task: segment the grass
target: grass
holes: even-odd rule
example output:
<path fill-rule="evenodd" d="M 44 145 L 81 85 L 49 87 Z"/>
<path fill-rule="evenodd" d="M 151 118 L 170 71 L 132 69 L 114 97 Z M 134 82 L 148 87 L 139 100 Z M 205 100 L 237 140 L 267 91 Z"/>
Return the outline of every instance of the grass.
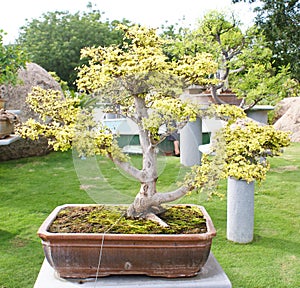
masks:
<path fill-rule="evenodd" d="M 46 156 L 9 161 L 0 163 L 0 273 L 0 288 L 32 288 L 34 284 L 44 257 L 39 238 L 36 235 L 37 229 L 49 213 L 58 205 L 69 203 L 92 203 L 96 202 L 109 203 L 123 203 L 132 201 L 134 194 L 138 189 L 138 183 L 120 174 L 114 166 L 103 159 L 73 160 L 71 152 L 66 153 L 52 153 Z M 183 200 L 184 202 L 199 203 L 205 206 L 212 218 L 218 234 L 213 241 L 212 251 L 231 281 L 234 288 L 264 288 L 268 287 L 277 288 L 300 287 L 300 241 L 299 237 L 300 225 L 299 217 L 300 205 L 300 143 L 290 146 L 281 157 L 272 159 L 271 164 L 272 168 L 263 184 L 255 187 L 255 240 L 250 244 L 244 245 L 232 243 L 226 239 L 226 200 L 215 199 L 206 202 L 204 197 L 193 195 Z M 159 189 L 165 191 L 173 188 L 176 181 L 180 180 L 182 173 L 187 169 L 180 167 L 178 158 L 174 157 L 160 158 L 160 169 L 163 174 L 159 179 Z M 220 190 L 226 191 L 226 181 L 220 184 Z M 133 157 L 133 161 L 139 161 L 139 157 Z"/>

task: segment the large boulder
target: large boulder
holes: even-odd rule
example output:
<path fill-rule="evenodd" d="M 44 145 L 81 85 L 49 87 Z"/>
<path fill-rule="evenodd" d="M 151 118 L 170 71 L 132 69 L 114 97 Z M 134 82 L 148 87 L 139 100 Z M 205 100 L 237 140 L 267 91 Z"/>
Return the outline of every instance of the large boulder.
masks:
<path fill-rule="evenodd" d="M 26 65 L 26 69 L 19 69 L 18 76 L 21 82 L 20 84 L 14 87 L 8 87 L 5 92 L 6 96 L 4 97 L 7 101 L 6 105 L 6 109 L 15 110 L 22 110 L 19 116 L 21 121 L 25 121 L 31 118 L 36 119 L 38 116 L 28 106 L 25 101 L 28 94 L 34 86 L 38 86 L 42 88 L 47 89 L 62 90 L 58 82 L 44 69 L 40 66 L 34 63 L 29 63 Z"/>
<path fill-rule="evenodd" d="M 34 86 L 39 86 L 45 89 L 61 90 L 59 83 L 44 69 L 40 66 L 34 63 L 28 63 L 25 69 L 19 69 L 18 76 L 21 83 L 14 87 L 8 86 L 0 86 L 4 100 L 7 100 L 6 105 L 6 110 L 19 110 L 22 112 L 18 115 L 22 123 L 30 118 L 37 119 L 39 116 L 32 111 L 26 103 L 25 99 Z M 21 139 L 9 145 L 0 146 L 0 161 L 15 159 L 32 156 L 38 156 L 46 154 L 51 150 L 46 139 L 42 139 L 35 141 L 27 139 Z"/>
<path fill-rule="evenodd" d="M 286 131 L 290 131 L 291 133 L 291 141 L 294 142 L 300 142 L 300 97 L 294 97 L 292 98 L 288 98 L 284 99 L 276 105 L 275 110 L 277 114 L 276 115 L 277 120 L 274 125 L 275 128 L 281 130 Z"/>

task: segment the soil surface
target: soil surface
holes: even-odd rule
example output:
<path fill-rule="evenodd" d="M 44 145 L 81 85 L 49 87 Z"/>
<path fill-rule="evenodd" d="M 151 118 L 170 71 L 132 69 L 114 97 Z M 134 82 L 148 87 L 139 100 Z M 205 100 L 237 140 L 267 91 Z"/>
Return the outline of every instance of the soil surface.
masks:
<path fill-rule="evenodd" d="M 97 233 L 126 234 L 193 234 L 206 233 L 207 231 L 206 222 L 200 209 L 196 206 L 174 206 L 166 208 L 166 211 L 158 216 L 162 219 L 170 226 L 165 228 L 149 220 L 140 220 L 126 219 L 125 215 L 126 207 L 118 206 L 90 206 L 80 207 L 67 207 L 59 212 L 57 217 L 49 228 L 49 232 L 58 233 Z"/>

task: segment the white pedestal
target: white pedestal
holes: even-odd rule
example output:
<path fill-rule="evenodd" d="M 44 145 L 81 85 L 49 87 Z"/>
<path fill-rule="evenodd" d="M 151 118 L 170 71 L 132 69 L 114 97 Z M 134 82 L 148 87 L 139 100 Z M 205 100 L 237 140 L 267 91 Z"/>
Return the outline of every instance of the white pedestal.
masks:
<path fill-rule="evenodd" d="M 115 287 L 122 288 L 133 288 L 137 287 L 146 288 L 172 288 L 176 287 L 181 288 L 232 288 L 231 283 L 212 253 L 211 253 L 206 264 L 205 265 L 197 276 L 189 278 L 181 278 L 171 279 L 155 277 L 139 276 L 112 276 L 101 278 L 97 280 L 90 278 L 91 279 L 75 280 L 68 280 L 57 277 L 57 276 L 52 268 L 45 259 L 43 263 L 37 279 L 34 288 L 90 288 L 111 288 Z"/>
<path fill-rule="evenodd" d="M 195 122 L 189 122 L 184 128 L 180 130 L 180 162 L 185 166 L 191 167 L 192 166 L 196 165 L 200 165 L 201 161 L 201 154 L 198 148 L 202 143 L 202 121 L 199 117 Z"/>
<path fill-rule="evenodd" d="M 246 111 L 247 116 L 252 119 L 254 119 L 254 120 L 264 124 L 268 124 L 268 112 L 274 110 L 274 107 L 269 105 L 256 105 L 250 109 Z"/>
<path fill-rule="evenodd" d="M 227 192 L 227 239 L 239 243 L 248 243 L 253 240 L 254 226 L 254 182 L 248 183 L 243 180 L 237 180 L 233 178 L 229 177 L 228 179 Z"/>

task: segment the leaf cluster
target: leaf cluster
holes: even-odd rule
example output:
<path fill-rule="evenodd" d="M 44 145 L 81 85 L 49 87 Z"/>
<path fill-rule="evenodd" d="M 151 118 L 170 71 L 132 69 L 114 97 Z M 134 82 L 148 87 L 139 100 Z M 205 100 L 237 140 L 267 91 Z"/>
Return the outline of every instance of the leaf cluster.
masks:
<path fill-rule="evenodd" d="M 203 154 L 201 166 L 194 166 L 190 174 L 186 175 L 185 180 L 185 185 L 191 187 L 197 191 L 201 192 L 205 191 L 209 198 L 216 195 L 216 190 L 219 180 L 231 177 L 249 182 L 255 181 L 260 182 L 266 179 L 266 174 L 270 168 L 268 158 L 281 155 L 283 147 L 289 146 L 290 142 L 289 133 L 277 130 L 272 125 L 263 125 L 247 117 L 241 108 L 231 105 L 213 105 L 208 115 L 214 115 L 223 119 L 227 119 L 226 126 L 218 132 L 212 141 L 212 147 L 211 152 L 214 156 Z M 216 196 L 222 197 L 221 194 Z"/>
<path fill-rule="evenodd" d="M 217 136 L 226 142 L 221 145 L 225 144 L 226 165 L 225 166 L 226 175 L 238 179 L 246 180 L 248 182 L 255 181 L 255 180 L 259 182 L 265 179 L 266 174 L 270 167 L 268 160 L 268 158 L 281 155 L 283 147 L 287 147 L 290 143 L 289 133 L 277 130 L 272 125 L 263 125 L 248 118 L 244 118 L 242 119 L 238 119 L 235 123 L 226 125 L 222 132 L 222 136 Z"/>
<path fill-rule="evenodd" d="M 126 88 L 132 95 L 147 94 L 151 88 L 151 86 L 140 85 L 144 78 L 150 83 L 148 78 L 155 73 L 169 75 L 171 77 L 176 75 L 183 78 L 190 84 L 207 84 L 214 81 L 208 77 L 210 74 L 214 73 L 217 67 L 210 54 L 206 53 L 199 53 L 191 57 L 185 56 L 177 61 L 166 61 L 168 60 L 162 48 L 163 39 L 158 36 L 155 29 L 150 29 L 136 25 L 129 27 L 120 24 L 117 29 L 121 29 L 124 33 L 123 45 L 119 46 L 113 45 L 109 47 L 86 48 L 81 51 L 81 58 L 89 58 L 89 63 L 80 67 L 79 72 L 79 78 L 77 82 L 78 88 L 84 91 L 95 92 L 117 77 L 121 77 L 126 76 Z M 141 91 L 140 87 L 145 88 Z"/>

